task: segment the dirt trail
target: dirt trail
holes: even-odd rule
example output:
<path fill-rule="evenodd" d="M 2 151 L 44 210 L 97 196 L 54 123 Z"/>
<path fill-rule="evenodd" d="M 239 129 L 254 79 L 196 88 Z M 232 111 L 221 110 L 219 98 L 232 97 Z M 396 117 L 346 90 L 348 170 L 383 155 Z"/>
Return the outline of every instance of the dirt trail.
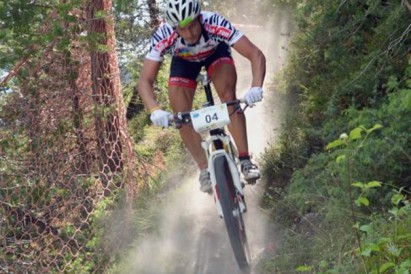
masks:
<path fill-rule="evenodd" d="M 218 274 L 222 273 L 233 274 L 239 273 L 223 222 L 217 215 L 212 197 L 199 191 L 197 179 L 198 175 L 197 171 L 193 171 L 191 175 L 182 182 L 182 186 L 167 197 L 159 206 L 163 207 L 159 231 L 146 236 L 143 241 L 129 259 L 129 266 L 124 273 L 151 274 L 194 274 Z M 246 35 L 263 50 L 267 58 L 267 72 L 264 98 L 263 102 L 246 112 L 249 136 L 249 145 L 256 162 L 266 146 L 273 142 L 279 131 L 283 103 L 276 94 L 278 94 L 270 85 L 270 81 L 274 73 L 280 69 L 285 59 L 289 28 L 287 15 L 279 13 L 267 26 L 238 26 Z M 249 211 L 244 215 L 253 263 L 251 273 L 258 273 L 254 267 L 263 251 L 267 249 L 274 251 L 280 240 L 275 224 L 269 223 L 266 215 L 259 206 L 259 202 L 262 195 L 263 186 L 259 185 L 251 187 L 246 187 L 246 199 Z M 249 87 L 250 79 L 249 72 L 251 71 L 248 63 L 244 62 L 239 56 L 234 55 L 238 70 L 238 89 L 240 94 Z"/>

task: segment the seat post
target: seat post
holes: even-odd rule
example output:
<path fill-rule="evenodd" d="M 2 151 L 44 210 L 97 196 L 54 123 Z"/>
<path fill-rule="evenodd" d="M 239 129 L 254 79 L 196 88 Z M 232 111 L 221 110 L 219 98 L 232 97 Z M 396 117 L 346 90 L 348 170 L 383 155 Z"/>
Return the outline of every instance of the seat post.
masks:
<path fill-rule="evenodd" d="M 210 83 L 211 82 L 208 76 L 207 72 L 201 72 L 197 78 L 197 81 L 202 83 L 201 84 L 203 85 L 205 91 L 207 102 L 207 106 L 209 106 L 214 105 L 214 101 L 211 88 Z"/>

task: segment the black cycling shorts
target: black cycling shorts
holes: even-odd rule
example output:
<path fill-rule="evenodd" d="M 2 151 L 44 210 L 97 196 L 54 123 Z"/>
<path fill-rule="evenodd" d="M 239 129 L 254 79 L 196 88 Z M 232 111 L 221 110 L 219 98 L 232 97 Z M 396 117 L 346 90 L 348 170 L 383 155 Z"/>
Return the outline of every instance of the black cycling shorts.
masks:
<path fill-rule="evenodd" d="M 183 59 L 179 57 L 173 56 L 172 58 L 170 71 L 169 86 L 177 86 L 188 87 L 196 90 L 197 83 L 196 79 L 202 67 L 205 67 L 208 73 L 208 75 L 212 75 L 213 69 L 217 66 L 221 64 L 230 64 L 234 65 L 234 62 L 231 53 L 230 47 L 224 43 L 220 43 L 212 54 L 204 60 L 199 62 L 188 61 Z"/>

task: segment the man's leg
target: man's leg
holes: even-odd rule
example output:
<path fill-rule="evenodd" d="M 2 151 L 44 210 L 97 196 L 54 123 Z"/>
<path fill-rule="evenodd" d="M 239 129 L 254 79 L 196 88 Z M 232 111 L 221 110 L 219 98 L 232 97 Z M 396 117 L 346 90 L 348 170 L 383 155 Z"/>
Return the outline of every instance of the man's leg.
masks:
<path fill-rule="evenodd" d="M 234 112 L 234 105 L 229 108 L 229 113 L 234 113 L 230 116 L 231 122 L 228 128 L 232 136 L 237 147 L 241 164 L 241 169 L 245 179 L 250 183 L 254 184 L 260 177 L 260 173 L 257 167 L 251 162 L 248 149 L 248 145 L 245 114 L 241 112 Z M 233 63 L 226 57 L 215 62 L 211 70 L 211 78 L 219 96 L 222 102 L 228 101 L 236 99 L 236 83 L 237 77 L 235 67 Z"/>
<path fill-rule="evenodd" d="M 174 56 L 171 63 L 169 83 L 169 101 L 174 112 L 186 112 L 192 110 L 193 101 L 197 84 L 196 79 L 201 68 L 202 64 L 195 62 L 190 62 Z M 200 170 L 200 176 L 199 178 L 201 191 L 211 193 L 212 191 L 210 176 L 207 169 L 207 164 L 208 166 L 206 155 L 201 145 L 201 136 L 195 132 L 191 124 L 183 124 L 179 131 L 182 139 L 186 147 L 196 162 Z"/>
<path fill-rule="evenodd" d="M 184 124 L 179 130 L 182 139 L 185 145 L 194 159 L 200 169 L 203 169 L 207 167 L 207 161 L 206 156 L 202 147 L 201 146 L 201 142 L 202 140 L 199 134 L 195 132 L 191 124 Z M 194 88 L 185 87 L 174 85 L 170 85 L 169 90 L 169 98 L 171 106 L 174 112 L 180 112 L 191 111 L 195 92 Z"/>
<path fill-rule="evenodd" d="M 197 164 L 200 170 L 200 175 L 199 179 L 200 183 L 200 190 L 207 193 L 212 193 L 212 188 L 209 174 L 207 168 L 207 164 L 208 166 L 206 155 L 201 145 L 202 140 L 200 135 L 196 132 L 194 130 L 191 124 L 183 124 L 181 128 L 179 129 L 180 135 L 186 147 L 187 148 Z M 174 112 L 183 112 L 191 110 L 195 92 L 195 88 L 191 88 L 178 86 L 174 86 L 170 85 L 169 90 L 169 98 L 171 106 Z"/>
<path fill-rule="evenodd" d="M 236 70 L 234 65 L 229 63 L 222 63 L 213 67 L 211 78 L 215 88 L 222 102 L 224 102 L 236 99 L 236 94 L 235 94 L 237 78 Z M 246 127 L 246 121 L 244 113 L 236 112 L 233 114 L 234 106 L 229 106 L 229 113 L 233 113 L 229 118 L 231 118 L 231 123 L 228 127 L 231 134 L 233 138 L 240 155 L 248 155 L 248 145 Z"/>

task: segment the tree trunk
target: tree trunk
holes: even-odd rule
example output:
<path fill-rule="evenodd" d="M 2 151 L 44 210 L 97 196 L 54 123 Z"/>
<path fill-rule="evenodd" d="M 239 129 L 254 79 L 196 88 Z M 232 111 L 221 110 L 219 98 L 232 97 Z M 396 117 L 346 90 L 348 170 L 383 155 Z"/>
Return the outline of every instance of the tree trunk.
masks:
<path fill-rule="evenodd" d="M 100 161 L 100 169 L 101 179 L 105 187 L 109 184 L 114 175 L 124 171 L 124 167 L 125 163 L 133 163 L 133 154 L 130 139 L 126 127 L 125 112 L 123 98 L 122 96 L 117 57 L 115 49 L 115 38 L 113 17 L 111 13 L 112 7 L 112 0 L 89 0 L 87 11 L 87 16 L 90 44 L 92 92 L 96 107 L 95 112 L 95 122 Z M 123 159 L 123 151 L 125 145 L 126 147 L 128 159 Z M 117 187 L 123 187 L 123 179 L 116 182 Z"/>
<path fill-rule="evenodd" d="M 155 0 L 147 0 L 147 4 L 149 9 L 150 23 L 150 27 L 152 28 L 157 28 L 160 22 L 158 17 L 159 13 L 159 9 L 157 5 Z"/>

